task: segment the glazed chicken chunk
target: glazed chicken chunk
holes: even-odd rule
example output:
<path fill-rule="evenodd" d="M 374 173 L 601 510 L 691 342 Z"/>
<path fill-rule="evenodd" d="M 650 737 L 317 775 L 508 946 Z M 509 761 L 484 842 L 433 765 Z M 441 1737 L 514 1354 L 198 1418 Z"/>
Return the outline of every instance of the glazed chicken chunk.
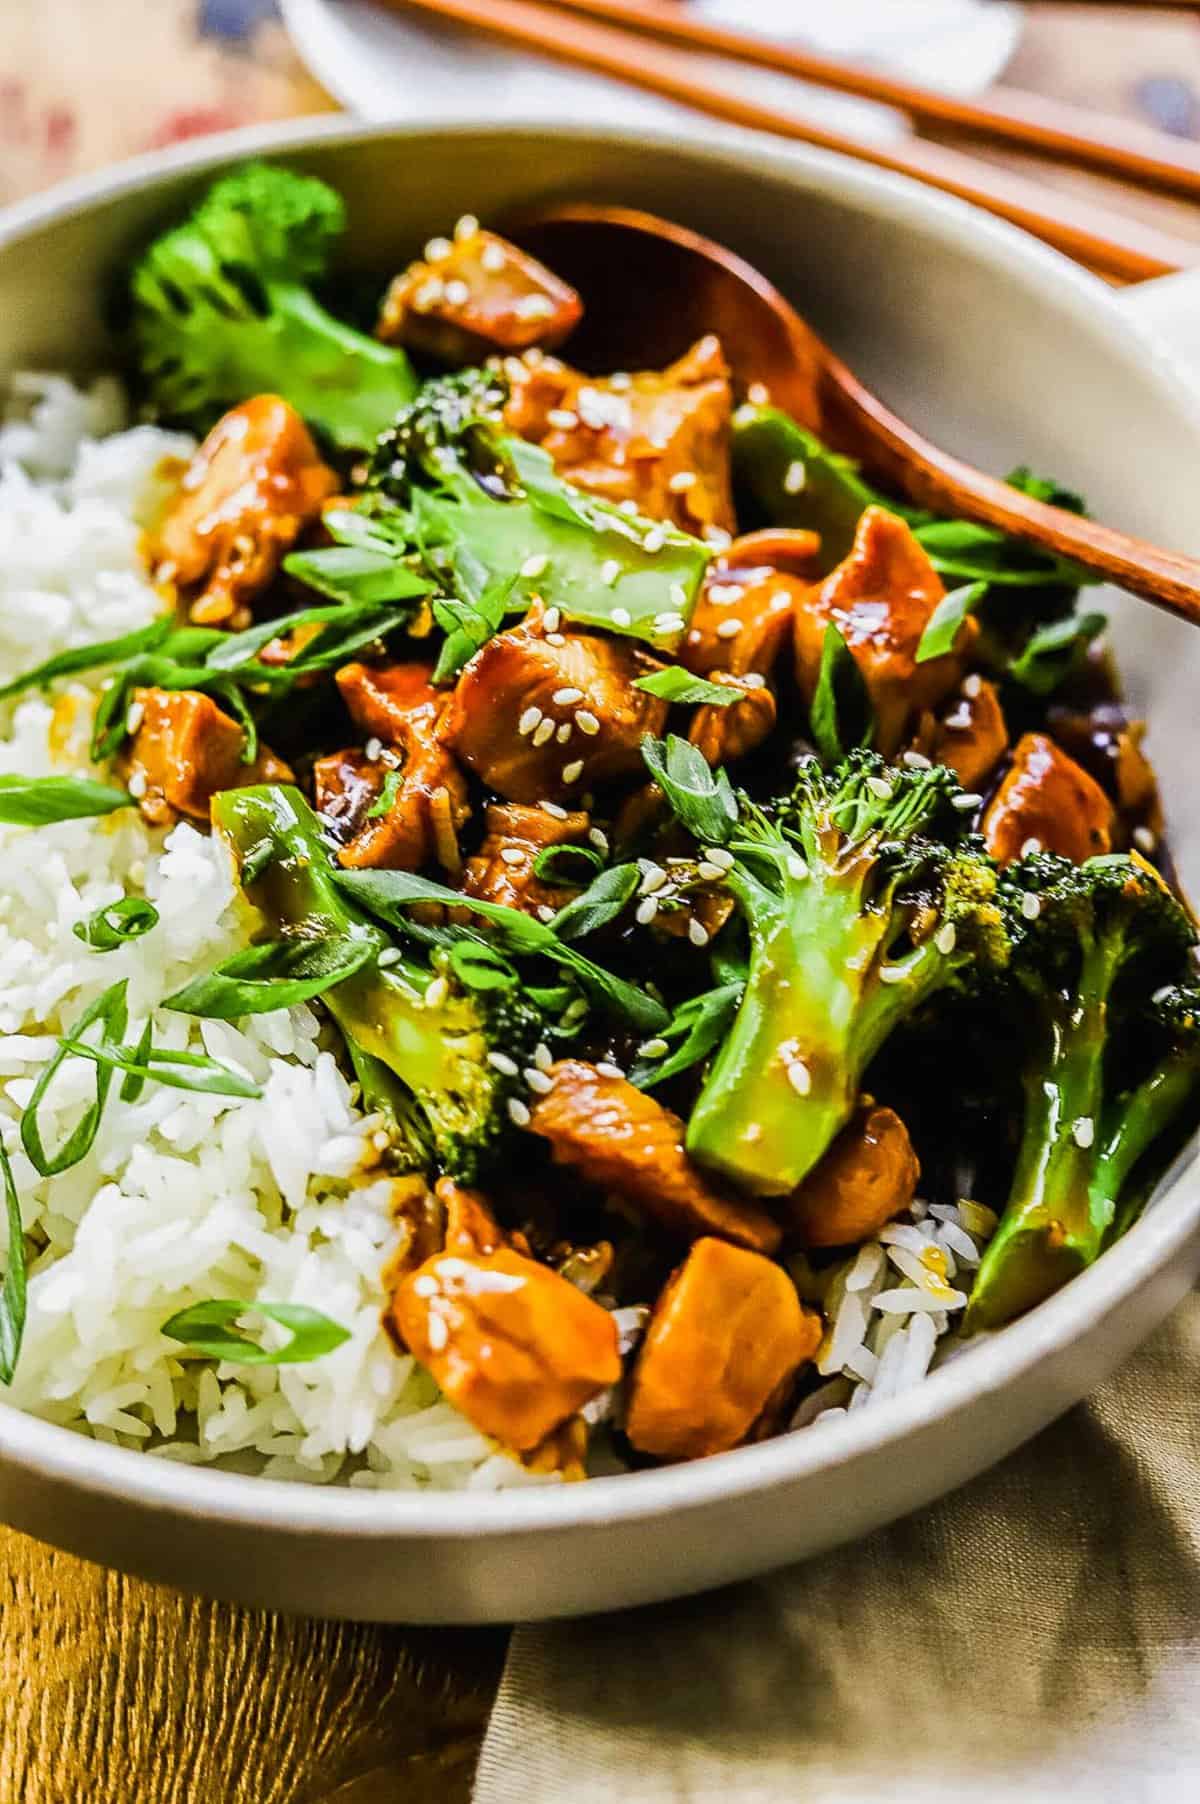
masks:
<path fill-rule="evenodd" d="M 467 1193 L 471 1217 L 467 1231 L 450 1226 L 446 1247 L 400 1281 L 392 1299 L 392 1322 L 400 1340 L 431 1373 L 445 1397 L 481 1432 L 522 1453 L 534 1449 L 598 1393 L 616 1383 L 621 1375 L 617 1330 L 611 1315 L 556 1272 L 505 1244 L 499 1232 L 481 1234 L 489 1215 L 482 1198 Z M 438 1186 L 439 1198 L 453 1202 L 455 1186 L 445 1179 Z"/>
<path fill-rule="evenodd" d="M 734 524 L 730 479 L 731 391 L 729 373 L 718 338 L 709 334 L 667 369 L 599 378 L 584 375 L 551 358 L 511 368 L 512 390 L 505 414 L 508 429 L 543 446 L 561 474 L 582 489 L 616 503 L 631 502 L 649 518 L 669 520 L 697 536 L 712 528 L 730 532 Z"/>
<path fill-rule="evenodd" d="M 684 1148 L 684 1123 L 660 1103 L 622 1078 L 612 1077 L 581 1060 L 567 1060 L 550 1067 L 551 1090 L 534 1100 L 529 1129 L 549 1140 L 555 1162 L 576 1168 L 581 1175 L 681 1237 L 714 1235 L 767 1254 L 776 1251 L 781 1239 L 780 1225 L 756 1203 L 724 1196 L 690 1160 Z"/>
<path fill-rule="evenodd" d="M 543 807 L 493 804 L 485 812 L 485 837 L 477 853 L 467 861 L 463 885 L 464 893 L 477 899 L 500 903 L 534 915 L 557 912 L 576 893 L 573 888 L 541 879 L 534 870 L 535 860 L 548 848 L 584 844 L 590 819 L 585 812 L 548 811 Z"/>
<path fill-rule="evenodd" d="M 433 239 L 426 247 L 425 254 L 394 280 L 386 296 L 377 328 L 378 337 L 458 366 L 479 362 L 491 353 L 521 353 L 532 347 L 556 348 L 576 326 L 583 312 L 577 293 L 532 256 L 468 218 L 461 219 L 452 239 Z"/>
<path fill-rule="evenodd" d="M 822 1333 L 820 1317 L 802 1306 L 787 1272 L 759 1254 L 714 1238 L 698 1239 L 661 1293 L 648 1325 L 632 1377 L 626 1427 L 630 1442 L 642 1451 L 670 1460 L 702 1457 L 733 1448 L 744 1441 L 775 1396 L 816 1352 Z"/>
<path fill-rule="evenodd" d="M 350 748 L 318 760 L 313 770 L 317 808 L 344 841 L 337 856 L 344 867 L 416 870 L 435 860 L 454 874 L 462 867 L 457 838 L 470 813 L 465 776 L 440 737 L 447 697 L 431 686 L 431 667 L 417 662 L 375 667 L 354 663 L 337 671 L 337 684 L 355 725 L 364 733 L 369 751 Z"/>
<path fill-rule="evenodd" d="M 997 687 L 976 674 L 966 678 L 933 720 L 928 749 L 931 758 L 953 771 L 965 791 L 974 792 L 982 789 L 1008 748 L 1008 731 Z"/>
<path fill-rule="evenodd" d="M 810 705 L 817 688 L 826 629 L 836 625 L 861 671 L 875 712 L 877 749 L 889 757 L 899 748 L 909 721 L 926 708 L 934 708 L 963 677 L 962 655 L 978 630 L 969 617 L 961 625 L 953 652 L 918 664 L 916 654 L 925 629 L 945 592 L 930 560 L 903 520 L 877 505 L 863 512 L 850 555 L 820 583 L 809 588 L 794 610 L 797 682 Z"/>
<path fill-rule="evenodd" d="M 244 761 L 245 737 L 242 727 L 207 695 L 195 691 L 149 688 L 136 691 L 131 713 L 138 721 L 121 759 L 123 775 L 147 822 L 162 826 L 182 816 L 207 822 L 213 797 L 224 790 L 265 782 L 291 782 L 290 767 L 264 747 L 253 761 Z"/>
<path fill-rule="evenodd" d="M 273 582 L 283 559 L 305 529 L 319 518 L 323 506 L 339 485 L 333 471 L 324 464 L 303 421 L 284 399 L 270 394 L 255 397 L 226 413 L 200 445 L 185 473 L 177 495 L 158 532 L 154 561 L 157 578 L 176 583 L 188 602 L 190 617 L 197 624 L 243 628 L 251 623 L 251 603 Z"/>
<path fill-rule="evenodd" d="M 1009 863 L 1027 850 L 1046 850 L 1080 862 L 1111 850 L 1114 814 L 1111 803 L 1095 780 L 1048 736 L 1030 732 L 1017 743 L 1011 765 L 984 816 L 983 829 L 988 852 L 1001 863 Z"/>
<path fill-rule="evenodd" d="M 865 1098 L 857 1113 L 785 1206 L 791 1228 L 807 1247 L 849 1246 L 871 1238 L 912 1203 L 921 1170 L 904 1121 L 891 1109 L 877 1105 Z"/>
<path fill-rule="evenodd" d="M 662 732 L 668 704 L 633 686 L 636 678 L 659 667 L 631 641 L 573 632 L 546 634 L 536 616 L 494 637 L 468 662 L 459 679 L 445 727 L 444 740 L 490 788 L 512 801 L 530 804 L 546 799 L 560 804 L 588 789 L 642 770 L 642 737 Z"/>

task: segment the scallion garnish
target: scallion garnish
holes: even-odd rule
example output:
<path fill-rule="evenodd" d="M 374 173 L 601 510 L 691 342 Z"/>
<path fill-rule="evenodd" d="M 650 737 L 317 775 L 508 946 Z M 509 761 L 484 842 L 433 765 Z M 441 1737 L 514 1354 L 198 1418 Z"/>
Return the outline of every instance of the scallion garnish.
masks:
<path fill-rule="evenodd" d="M 308 940 L 279 940 L 257 945 L 237 954 L 166 999 L 164 1008 L 204 1018 L 233 1020 L 252 1015 L 286 1009 L 314 999 L 352 975 L 379 955 L 382 938 L 362 932 Z"/>
<path fill-rule="evenodd" d="M 26 1319 L 26 1260 L 20 1204 L 7 1150 L 0 1139 L 0 1176 L 3 1182 L 8 1240 L 8 1251 L 3 1285 L 0 1289 L 0 1383 L 11 1384 L 19 1356 Z"/>
<path fill-rule="evenodd" d="M 83 777 L 30 777 L 0 774 L 0 823 L 33 827 L 38 827 L 69 820 L 101 816 L 136 804 L 128 792 Z"/>
<path fill-rule="evenodd" d="M 250 1366 L 277 1366 L 310 1362 L 327 1354 L 350 1339 L 349 1331 L 317 1310 L 303 1304 L 251 1302 L 234 1299 L 211 1299 L 191 1305 L 162 1324 L 162 1334 L 183 1344 L 200 1355 L 228 1363 Z M 258 1315 L 285 1328 L 291 1337 L 283 1347 L 272 1351 L 257 1344 L 231 1327 L 241 1316 Z"/>
<path fill-rule="evenodd" d="M 138 939 L 151 930 L 159 921 L 159 912 L 147 899 L 127 896 L 99 908 L 85 920 L 75 923 L 72 930 L 75 936 L 92 949 L 103 952 L 110 951 Z"/>

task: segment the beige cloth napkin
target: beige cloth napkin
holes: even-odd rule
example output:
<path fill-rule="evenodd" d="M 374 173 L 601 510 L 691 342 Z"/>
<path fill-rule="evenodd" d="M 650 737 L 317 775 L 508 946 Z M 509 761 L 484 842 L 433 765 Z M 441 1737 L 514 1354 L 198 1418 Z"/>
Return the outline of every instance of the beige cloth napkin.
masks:
<path fill-rule="evenodd" d="M 681 1604 L 517 1630 L 478 1769 L 474 1804 L 884 1804 L 1187 1804 L 1200 1799 L 1200 1298 L 1195 1295 L 1098 1395 L 992 1471 L 937 1505 L 862 1542 L 771 1577 Z"/>

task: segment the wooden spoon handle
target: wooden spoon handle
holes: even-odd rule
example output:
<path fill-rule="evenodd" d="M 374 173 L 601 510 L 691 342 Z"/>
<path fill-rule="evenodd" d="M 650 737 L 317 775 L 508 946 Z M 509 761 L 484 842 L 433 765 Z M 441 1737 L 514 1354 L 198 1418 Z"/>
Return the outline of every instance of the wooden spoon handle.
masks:
<path fill-rule="evenodd" d="M 888 478 L 917 504 L 935 511 L 1004 530 L 1076 562 L 1096 575 L 1200 627 L 1200 559 L 1167 551 L 1106 526 L 1036 500 L 937 448 L 896 416 L 831 353 L 822 371 L 821 416 L 828 436 L 839 446 Z"/>

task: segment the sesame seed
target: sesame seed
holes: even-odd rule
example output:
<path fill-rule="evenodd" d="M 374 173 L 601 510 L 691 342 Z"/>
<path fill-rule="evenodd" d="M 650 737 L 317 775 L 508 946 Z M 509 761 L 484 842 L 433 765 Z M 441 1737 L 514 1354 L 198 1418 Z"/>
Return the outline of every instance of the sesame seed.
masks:
<path fill-rule="evenodd" d="M 400 767 L 402 763 L 401 755 L 395 750 L 389 747 L 382 747 L 379 754 L 379 761 L 384 764 L 387 768 L 396 769 Z"/>
<path fill-rule="evenodd" d="M 669 586 L 669 597 L 680 611 L 688 605 L 688 598 L 686 589 L 682 583 L 676 582 Z"/>
<path fill-rule="evenodd" d="M 546 609 L 543 618 L 543 626 L 548 635 L 557 632 L 561 619 L 561 612 L 559 608 L 553 606 Z"/>
<path fill-rule="evenodd" d="M 744 622 L 740 617 L 730 617 L 720 623 L 716 629 L 716 636 L 720 639 L 726 640 L 735 637 L 743 630 Z"/>
<path fill-rule="evenodd" d="M 145 771 L 136 770 L 130 776 L 127 783 L 128 793 L 136 799 L 141 799 L 146 795 L 148 787 L 148 780 Z"/>
<path fill-rule="evenodd" d="M 804 860 L 797 854 L 788 854 L 786 861 L 786 867 L 789 875 L 798 881 L 808 877 L 808 867 Z"/>
<path fill-rule="evenodd" d="M 596 715 L 588 710 L 579 710 L 575 717 L 575 723 L 581 732 L 588 736 L 594 736 L 599 733 L 600 723 Z"/>
<path fill-rule="evenodd" d="M 952 798 L 952 805 L 957 809 L 963 812 L 972 812 L 982 803 L 982 796 L 975 792 L 962 792 Z"/>
<path fill-rule="evenodd" d="M 925 755 L 914 750 L 905 750 L 902 755 L 902 761 L 907 768 L 914 769 L 932 769 L 932 761 Z"/>
<path fill-rule="evenodd" d="M 555 730 L 555 722 L 549 718 L 542 718 L 533 734 L 532 742 L 535 747 L 540 747 L 552 738 Z"/>
<path fill-rule="evenodd" d="M 866 779 L 866 787 L 873 796 L 880 800 L 889 800 L 892 794 L 892 787 L 886 780 L 877 776 L 871 776 Z"/>
<path fill-rule="evenodd" d="M 533 732 L 542 719 L 542 713 L 538 708 L 531 706 L 522 713 L 518 722 L 518 732 L 520 736 L 527 736 Z"/>
<path fill-rule="evenodd" d="M 431 276 L 418 287 L 412 298 L 412 306 L 417 312 L 427 311 L 442 299 L 444 292 L 444 285 L 441 277 Z"/>
<path fill-rule="evenodd" d="M 636 500 L 632 498 L 625 498 L 617 504 L 618 511 L 629 517 L 636 517 L 639 513 L 638 505 Z"/>
<path fill-rule="evenodd" d="M 935 938 L 935 946 L 940 953 L 947 956 L 953 952 L 957 939 L 956 925 L 952 922 L 948 922 L 940 928 Z"/>
<path fill-rule="evenodd" d="M 1072 1126 L 1072 1137 L 1076 1145 L 1083 1150 L 1089 1148 L 1094 1144 L 1095 1132 L 1094 1120 L 1090 1117 L 1085 1116 L 1076 1119 Z"/>
<path fill-rule="evenodd" d="M 1024 841 L 1020 849 L 1020 857 L 1031 856 L 1044 850 L 1040 838 L 1032 836 Z"/>
<path fill-rule="evenodd" d="M 558 408 L 548 410 L 546 417 L 549 425 L 559 430 L 568 431 L 574 430 L 580 424 L 578 414 L 570 409 Z"/>
<path fill-rule="evenodd" d="M 904 981 L 905 973 L 903 967 L 897 965 L 881 967 L 879 973 L 880 981 L 886 984 L 893 984 Z"/>
<path fill-rule="evenodd" d="M 808 1066 L 802 1061 L 796 1058 L 786 1066 L 788 1080 L 791 1086 L 797 1094 L 803 1097 L 810 1094 L 812 1087 L 812 1076 Z"/>
<path fill-rule="evenodd" d="M 520 298 L 514 303 L 513 311 L 520 318 L 528 320 L 552 317 L 555 308 L 547 296 L 537 294 L 531 294 Z"/>
<path fill-rule="evenodd" d="M 526 1104 L 517 1098 L 509 1098 L 507 1104 L 507 1112 L 512 1122 L 519 1127 L 527 1127 L 531 1119 L 530 1111 Z"/>
<path fill-rule="evenodd" d="M 1144 826 L 1138 826 L 1133 833 L 1133 840 L 1138 849 L 1147 854 L 1153 854 L 1156 849 L 1157 843 L 1156 835 L 1148 828 Z"/>
<path fill-rule="evenodd" d="M 572 736 L 573 726 L 572 721 L 563 721 L 557 728 L 555 735 L 556 742 L 561 745 L 567 744 Z"/>
<path fill-rule="evenodd" d="M 640 1055 L 649 1058 L 662 1058 L 669 1050 L 668 1042 L 659 1036 L 648 1040 L 641 1044 L 638 1050 Z"/>
<path fill-rule="evenodd" d="M 709 546 L 718 551 L 728 549 L 732 543 L 732 534 L 725 529 L 712 524 L 703 528 L 701 537 Z"/>
<path fill-rule="evenodd" d="M 387 1149 L 390 1143 L 390 1138 L 386 1130 L 380 1129 L 371 1135 L 371 1141 L 376 1150 L 383 1151 Z"/>
<path fill-rule="evenodd" d="M 608 836 L 599 827 L 592 827 L 588 832 L 588 839 L 592 846 L 603 854 L 607 854 L 609 847 Z"/>
<path fill-rule="evenodd" d="M 563 783 L 570 785 L 578 781 L 583 771 L 584 766 L 582 760 L 574 760 L 563 767 L 562 774 Z"/>
<path fill-rule="evenodd" d="M 566 640 L 564 635 L 557 631 L 548 631 L 545 635 L 545 642 L 554 647 L 559 648 L 566 645 Z"/>
<path fill-rule="evenodd" d="M 695 486 L 698 477 L 694 471 L 685 470 L 673 474 L 669 480 L 668 487 L 671 493 L 685 493 Z"/>
<path fill-rule="evenodd" d="M 623 1080 L 625 1076 L 624 1069 L 609 1061 L 597 1062 L 596 1069 L 599 1074 L 607 1078 L 618 1080 Z"/>
<path fill-rule="evenodd" d="M 431 1350 L 436 1352 L 444 1349 L 447 1344 L 449 1336 L 449 1330 L 446 1322 L 442 1316 L 431 1309 L 428 1315 L 426 1325 L 426 1334 Z"/>
<path fill-rule="evenodd" d="M 430 263 L 436 263 L 444 260 L 452 254 L 452 245 L 449 239 L 443 236 L 436 236 L 428 241 L 425 247 L 424 254 L 425 260 Z"/>
<path fill-rule="evenodd" d="M 556 819 L 563 820 L 568 819 L 568 811 L 560 805 L 552 801 L 544 799 L 538 804 L 542 810 Z"/>
<path fill-rule="evenodd" d="M 705 847 L 702 852 L 706 861 L 724 871 L 732 869 L 735 862 L 734 855 L 725 848 L 715 847 Z"/>
<path fill-rule="evenodd" d="M 719 606 L 724 606 L 741 599 L 745 591 L 745 586 L 737 582 L 711 582 L 706 589 L 706 599 Z"/>
<path fill-rule="evenodd" d="M 440 1007 L 446 1000 L 448 993 L 448 985 L 445 977 L 439 976 L 430 982 L 424 993 L 424 1002 L 426 1006 L 433 1008 Z"/>
<path fill-rule="evenodd" d="M 982 680 L 978 674 L 971 674 L 965 680 L 962 686 L 963 694 L 969 699 L 976 699 L 981 692 Z"/>
<path fill-rule="evenodd" d="M 1023 918 L 1029 921 L 1035 921 L 1041 913 L 1041 900 L 1036 894 L 1028 893 L 1022 898 L 1021 911 Z"/>
<path fill-rule="evenodd" d="M 467 212 L 459 218 L 454 228 L 454 239 L 461 242 L 474 236 L 480 231 L 480 223 L 477 217 Z"/>
<path fill-rule="evenodd" d="M 543 554 L 535 554 L 525 559 L 520 568 L 520 575 L 524 578 L 535 579 L 541 576 L 548 566 L 549 558 Z"/>
<path fill-rule="evenodd" d="M 503 1075 L 510 1077 L 518 1076 L 519 1066 L 509 1055 L 496 1051 L 492 1051 L 487 1054 L 487 1061 L 492 1067 Z"/>
<path fill-rule="evenodd" d="M 683 629 L 686 624 L 682 615 L 676 612 L 664 612 L 656 616 L 654 622 L 655 633 L 659 635 L 671 634 Z"/>
<path fill-rule="evenodd" d="M 555 911 L 549 904 L 539 904 L 537 910 L 537 916 L 543 923 L 547 923 L 553 920 Z"/>
<path fill-rule="evenodd" d="M 751 690 L 758 690 L 766 687 L 766 677 L 760 673 L 754 672 L 749 672 L 740 677 L 739 681 L 742 687 Z"/>
<path fill-rule="evenodd" d="M 747 399 L 755 407 L 768 405 L 770 397 L 768 388 L 761 382 L 754 382 L 747 388 Z"/>
<path fill-rule="evenodd" d="M 632 623 L 632 617 L 629 611 L 622 607 L 612 609 L 610 618 L 614 626 L 629 627 Z"/>
<path fill-rule="evenodd" d="M 600 580 L 610 587 L 614 586 L 621 574 L 621 567 L 619 561 L 615 559 L 605 560 L 600 569 Z"/>
<path fill-rule="evenodd" d="M 143 723 L 145 712 L 144 702 L 135 701 L 130 706 L 127 712 L 125 722 L 127 732 L 134 735 Z"/>
<path fill-rule="evenodd" d="M 553 1057 L 548 1046 L 543 1042 L 539 1042 L 534 1051 L 534 1062 L 538 1069 L 545 1071 L 549 1069 L 553 1063 Z"/>
<path fill-rule="evenodd" d="M 381 969 L 391 968 L 402 961 L 403 955 L 398 948 L 387 947 L 378 955 L 377 964 Z"/>
<path fill-rule="evenodd" d="M 584 692 L 576 686 L 566 686 L 555 691 L 551 697 L 555 705 L 564 706 L 572 705 L 584 699 Z"/>
<path fill-rule="evenodd" d="M 943 724 L 947 729 L 952 731 L 969 729 L 972 724 L 972 716 L 970 710 L 964 701 L 952 714 L 946 716 Z"/>
<path fill-rule="evenodd" d="M 379 761 L 383 748 L 381 738 L 372 735 L 367 741 L 364 748 L 364 752 L 368 761 L 373 763 Z"/>
<path fill-rule="evenodd" d="M 792 461 L 785 472 L 782 485 L 785 493 L 789 495 L 797 495 L 802 492 L 805 487 L 807 479 L 807 472 L 804 463 L 798 459 Z"/>
<path fill-rule="evenodd" d="M 535 1067 L 526 1067 L 522 1074 L 529 1088 L 541 1095 L 549 1093 L 553 1088 L 553 1080 L 543 1071 Z"/>
<path fill-rule="evenodd" d="M 489 273 L 497 273 L 505 267 L 506 255 L 503 246 L 498 243 L 490 242 L 485 247 L 481 257 L 481 267 Z"/>
<path fill-rule="evenodd" d="M 667 882 L 667 872 L 663 867 L 649 862 L 644 870 L 639 886 L 639 894 L 648 894 L 658 891 Z"/>
<path fill-rule="evenodd" d="M 706 881 L 719 881 L 725 874 L 722 867 L 707 860 L 701 860 L 697 867 L 698 875 Z"/>
<path fill-rule="evenodd" d="M 445 300 L 451 307 L 462 307 L 470 300 L 470 290 L 468 284 L 461 279 L 457 278 L 446 283 L 445 290 Z"/>
<path fill-rule="evenodd" d="M 660 526 L 654 526 L 646 534 L 643 541 L 643 549 L 648 553 L 654 554 L 661 550 L 666 542 L 666 531 Z"/>
<path fill-rule="evenodd" d="M 620 371 L 612 374 L 608 379 L 608 387 L 615 392 L 624 392 L 632 386 L 632 376 L 626 372 Z"/>
<path fill-rule="evenodd" d="M 511 866 L 518 866 L 526 862 L 526 853 L 515 847 L 508 846 L 501 849 L 500 856 L 505 863 Z"/>
<path fill-rule="evenodd" d="M 648 895 L 639 905 L 635 912 L 635 921 L 640 925 L 648 925 L 654 920 L 658 909 L 658 901 L 654 895 Z"/>
<path fill-rule="evenodd" d="M 702 947 L 708 944 L 710 937 L 708 929 L 696 918 L 692 918 L 689 922 L 688 929 L 688 937 L 691 944 L 697 947 Z"/>

